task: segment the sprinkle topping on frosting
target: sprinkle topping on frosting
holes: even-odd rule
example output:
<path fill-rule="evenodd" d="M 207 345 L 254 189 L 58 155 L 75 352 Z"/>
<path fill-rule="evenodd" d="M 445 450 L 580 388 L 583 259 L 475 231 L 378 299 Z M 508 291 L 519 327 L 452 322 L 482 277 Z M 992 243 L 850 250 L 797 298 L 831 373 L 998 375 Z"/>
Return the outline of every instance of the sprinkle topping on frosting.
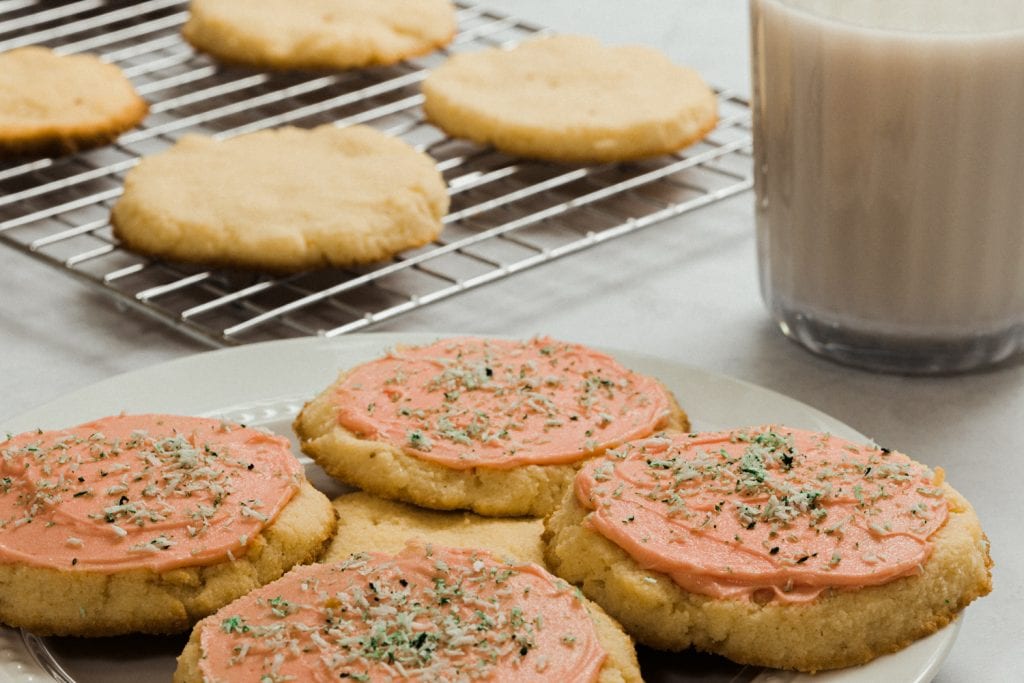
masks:
<path fill-rule="evenodd" d="M 286 439 L 261 431 L 206 418 L 159 415 L 120 415 L 58 431 L 23 433 L 0 442 L 0 562 L 16 562 L 59 569 L 111 572 L 139 567 L 162 571 L 182 566 L 214 563 L 244 554 L 249 541 L 272 521 L 297 490 L 303 475 Z"/>
<path fill-rule="evenodd" d="M 303 566 L 231 604 L 199 625 L 203 654 L 199 666 L 206 680 L 315 681 L 389 681 L 409 679 L 426 682 L 568 680 L 594 682 L 605 658 L 586 609 L 574 589 L 535 565 L 500 561 L 485 552 L 410 544 L 400 555 L 358 554 L 339 564 Z"/>
<path fill-rule="evenodd" d="M 541 338 L 525 341 L 463 338 L 442 340 L 429 346 L 397 349 L 383 358 L 355 367 L 342 381 L 335 398 L 340 424 L 363 438 L 381 440 L 397 446 L 410 455 L 458 469 L 475 467 L 510 468 L 526 464 L 570 463 L 589 457 L 626 441 L 651 435 L 667 421 L 670 403 L 667 393 L 655 380 L 626 370 L 610 357 L 578 345 Z"/>
<path fill-rule="evenodd" d="M 586 522 L 629 554 L 643 567 L 667 574 L 680 586 L 692 592 L 718 597 L 752 596 L 755 600 L 803 601 L 813 599 L 827 588 L 852 588 L 877 585 L 917 572 L 933 551 L 929 539 L 948 517 L 940 469 L 936 474 L 897 451 L 858 444 L 830 435 L 772 425 L 723 433 L 689 434 L 676 433 L 627 444 L 586 465 L 575 479 L 577 499 L 592 511 Z"/>

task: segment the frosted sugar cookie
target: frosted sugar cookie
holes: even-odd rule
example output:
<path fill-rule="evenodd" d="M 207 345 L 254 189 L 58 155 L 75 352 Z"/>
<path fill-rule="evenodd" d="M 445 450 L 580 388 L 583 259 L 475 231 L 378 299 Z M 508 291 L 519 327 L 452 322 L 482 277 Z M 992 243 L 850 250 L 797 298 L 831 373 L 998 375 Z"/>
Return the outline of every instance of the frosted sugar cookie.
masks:
<path fill-rule="evenodd" d="M 430 52 L 450 42 L 457 30 L 454 9 L 450 0 L 260 0 L 191 0 L 189 18 L 183 29 L 183 35 L 189 43 L 223 61 L 277 69 L 320 68 L 345 69 L 395 63 L 407 58 Z"/>
<path fill-rule="evenodd" d="M 198 620 L 252 589 L 277 578 L 295 564 L 315 560 L 335 528 L 335 516 L 328 500 L 308 483 L 285 438 L 211 419 L 160 415 L 120 415 L 61 430 L 18 434 L 0 444 L 0 622 L 45 634 L 92 636 L 137 632 L 167 633 L 185 630 Z"/>
<path fill-rule="evenodd" d="M 533 39 L 510 50 L 494 49 L 456 55 L 432 72 L 423 83 L 424 109 L 428 119 L 453 136 L 464 137 L 514 155 L 569 162 L 614 162 L 674 152 L 699 140 L 715 127 L 717 120 L 717 97 L 694 70 L 674 64 L 655 49 L 638 46 L 609 47 L 589 37 L 565 35 Z"/>
<path fill-rule="evenodd" d="M 59 154 L 107 144 L 117 138 L 119 134 L 137 125 L 148 113 L 148 105 L 135 91 L 118 67 L 103 62 L 91 55 L 58 56 L 47 48 L 30 46 L 0 54 L 0 157 L 37 153 Z"/>
<path fill-rule="evenodd" d="M 171 150 L 146 158 L 126 176 L 124 193 L 111 212 L 115 234 L 127 248 L 156 257 L 203 264 L 288 271 L 373 262 L 430 242 L 440 233 L 448 204 L 447 188 L 431 159 L 402 141 L 361 125 L 343 129 L 327 125 L 310 130 L 289 127 L 258 132 L 223 141 L 186 135 Z"/>
<path fill-rule="evenodd" d="M 543 553 L 541 541 L 543 521 L 533 518 L 487 518 L 468 512 L 435 511 L 380 498 L 364 492 L 356 492 L 338 497 L 333 502 L 339 521 L 338 530 L 321 561 L 328 562 L 344 560 L 353 553 L 371 550 L 396 554 L 411 540 L 417 539 L 443 546 L 476 548 L 489 551 L 499 557 L 511 557 L 543 565 Z"/>
<path fill-rule="evenodd" d="M 686 427 L 686 416 L 670 393 L 656 380 L 627 370 L 609 356 L 581 346 L 540 337 L 524 341 L 457 337 L 421 347 L 397 348 L 386 356 L 343 372 L 337 381 L 304 407 L 293 425 L 304 450 L 334 478 L 382 496 L 436 509 L 468 509 L 491 516 L 544 515 L 552 510 L 581 463 L 625 441 L 650 435 L 667 427 Z"/>
<path fill-rule="evenodd" d="M 897 452 L 808 431 L 769 426 L 721 433 L 697 434 L 672 433 L 628 444 L 585 466 L 546 527 L 546 555 L 555 573 L 576 584 L 620 622 L 638 641 L 663 650 L 695 647 L 745 663 L 810 671 L 855 665 L 899 649 L 947 624 L 963 607 L 991 590 L 989 546 L 972 507 L 935 472 Z"/>
<path fill-rule="evenodd" d="M 429 545 L 411 545 L 399 554 L 361 553 L 339 563 L 297 567 L 283 578 L 236 601 L 198 624 L 178 662 L 175 683 L 236 680 L 328 680 L 385 681 L 408 678 L 422 681 L 515 680 L 564 680 L 606 683 L 641 680 L 631 641 L 611 620 L 568 585 L 537 565 L 500 561 L 486 552 Z"/>

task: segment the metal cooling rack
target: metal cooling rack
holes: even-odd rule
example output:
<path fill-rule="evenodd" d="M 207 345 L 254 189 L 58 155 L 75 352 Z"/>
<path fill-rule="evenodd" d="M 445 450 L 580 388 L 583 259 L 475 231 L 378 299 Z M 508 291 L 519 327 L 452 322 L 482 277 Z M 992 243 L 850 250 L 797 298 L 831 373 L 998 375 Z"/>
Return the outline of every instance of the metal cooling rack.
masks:
<path fill-rule="evenodd" d="M 333 336 L 359 330 L 423 306 L 649 226 L 748 189 L 753 183 L 748 102 L 731 92 L 719 91 L 721 124 L 706 140 L 678 154 L 636 163 L 574 167 L 518 159 L 448 137 L 422 119 L 419 82 L 450 53 L 511 44 L 545 29 L 471 4 L 458 3 L 459 33 L 449 49 L 392 67 L 345 72 L 267 73 L 223 66 L 193 51 L 178 35 L 188 4 L 181 0 L 43 2 L 38 0 L 0 0 L 0 51 L 28 44 L 44 44 L 62 53 L 90 52 L 119 65 L 152 106 L 144 125 L 125 134 L 112 146 L 63 158 L 0 163 L 0 241 L 97 288 L 128 309 L 155 318 L 205 342 L 219 346 L 306 335 Z M 123 176 L 142 156 L 166 149 L 187 132 L 225 137 L 285 124 L 309 127 L 325 123 L 372 125 L 405 140 L 435 157 L 450 189 L 452 207 L 440 240 L 372 267 L 326 270 L 283 277 L 228 270 L 212 270 L 157 261 L 123 250 L 111 233 L 108 211 L 121 192 Z"/>

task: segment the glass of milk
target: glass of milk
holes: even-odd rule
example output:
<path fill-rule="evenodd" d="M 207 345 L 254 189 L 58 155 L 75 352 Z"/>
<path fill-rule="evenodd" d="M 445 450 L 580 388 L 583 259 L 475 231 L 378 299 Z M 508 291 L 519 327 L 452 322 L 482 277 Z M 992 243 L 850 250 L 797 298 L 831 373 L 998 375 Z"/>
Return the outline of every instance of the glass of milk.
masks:
<path fill-rule="evenodd" d="M 824 357 L 874 370 L 905 373 L 946 373 L 981 368 L 1008 359 L 1024 350 L 1024 2 L 1017 0 L 750 0 L 752 37 L 757 231 L 762 295 L 783 333 Z"/>

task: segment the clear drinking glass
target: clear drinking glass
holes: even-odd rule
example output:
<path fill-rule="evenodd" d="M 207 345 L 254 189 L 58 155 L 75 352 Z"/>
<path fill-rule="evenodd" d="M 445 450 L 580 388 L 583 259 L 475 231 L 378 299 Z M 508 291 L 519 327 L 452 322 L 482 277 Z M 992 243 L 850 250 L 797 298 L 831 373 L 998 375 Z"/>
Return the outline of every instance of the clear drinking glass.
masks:
<path fill-rule="evenodd" d="M 909 373 L 958 372 L 998 363 L 1024 350 L 1024 1 L 1004 0 L 971 3 L 960 0 L 750 0 L 753 67 L 753 101 L 757 230 L 762 297 L 784 333 L 820 355 L 873 370 Z"/>

